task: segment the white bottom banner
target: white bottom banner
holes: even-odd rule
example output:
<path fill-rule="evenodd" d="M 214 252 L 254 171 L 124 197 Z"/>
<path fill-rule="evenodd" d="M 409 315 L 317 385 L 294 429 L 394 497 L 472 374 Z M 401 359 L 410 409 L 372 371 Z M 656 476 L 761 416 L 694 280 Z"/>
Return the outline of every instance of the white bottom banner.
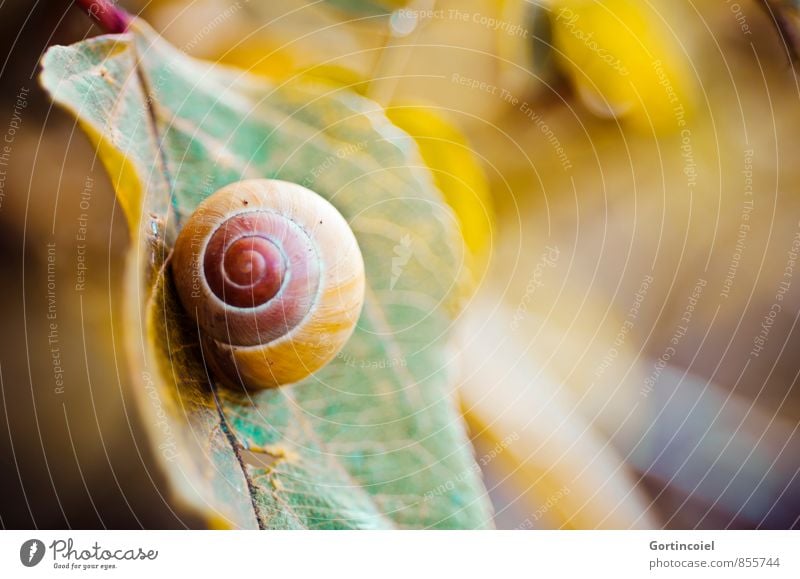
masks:
<path fill-rule="evenodd" d="M 327 532 L 241 531 L 1 531 L 0 536 L 0 577 L 80 577 L 139 578 L 146 574 L 195 573 L 202 577 L 243 576 L 254 572 L 265 577 L 385 578 L 434 577 L 551 577 L 555 574 L 620 577 L 800 577 L 800 534 L 790 531 L 696 531 L 686 532 L 654 531 L 470 531 L 388 532 L 350 531 Z"/>

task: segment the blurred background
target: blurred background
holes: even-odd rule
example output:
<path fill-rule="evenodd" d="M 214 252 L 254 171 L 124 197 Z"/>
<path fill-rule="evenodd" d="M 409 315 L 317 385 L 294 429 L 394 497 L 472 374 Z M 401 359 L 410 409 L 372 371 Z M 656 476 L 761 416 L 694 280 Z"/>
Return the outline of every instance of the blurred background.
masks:
<path fill-rule="evenodd" d="M 477 291 L 459 322 L 462 403 L 500 528 L 793 528 L 800 522 L 800 404 L 797 320 L 800 309 L 800 152 L 800 86 L 793 61 L 794 11 L 792 2 L 566 0 L 286 1 L 271 3 L 225 0 L 119 2 L 188 54 L 246 69 L 275 80 L 304 74 L 337 83 L 376 100 L 417 143 L 447 201 L 455 208 L 472 258 Z M 52 107 L 36 80 L 40 55 L 51 44 L 69 44 L 102 32 L 68 1 L 9 2 L 0 5 L 0 77 L 0 268 L 0 320 L 0 526 L 7 528 L 195 528 L 205 523 L 173 506 L 147 442 L 146 428 L 135 409 L 122 348 L 122 278 L 129 233 L 107 178 L 88 141 L 65 113 Z"/>

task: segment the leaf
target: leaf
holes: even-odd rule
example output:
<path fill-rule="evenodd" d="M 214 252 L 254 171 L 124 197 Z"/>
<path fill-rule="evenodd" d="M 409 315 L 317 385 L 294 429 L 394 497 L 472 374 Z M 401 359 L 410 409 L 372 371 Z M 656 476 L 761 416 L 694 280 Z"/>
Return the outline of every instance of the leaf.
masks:
<path fill-rule="evenodd" d="M 552 528 L 604 529 L 659 528 L 658 521 L 649 510 L 650 498 L 635 484 L 636 480 L 626 467 L 623 454 L 614 448 L 587 417 L 579 412 L 580 399 L 567 389 L 560 376 L 552 376 L 552 352 L 547 349 L 546 342 L 551 341 L 558 352 L 575 360 L 575 352 L 592 341 L 589 337 L 580 343 L 570 343 L 567 333 L 555 331 L 545 323 L 534 323 L 532 312 L 525 312 L 527 319 L 519 320 L 520 312 L 497 298 L 503 294 L 489 283 L 490 291 L 481 291 L 474 299 L 459 328 L 463 334 L 462 347 L 465 380 L 461 386 L 465 413 L 473 423 L 476 434 L 505 441 L 503 457 L 508 463 L 504 473 L 518 502 L 527 505 L 532 515 L 523 523 L 524 528 L 537 527 L 547 524 Z M 536 343 L 520 335 L 516 326 L 520 321 L 531 327 L 539 339 Z M 484 386 L 491 382 L 491 390 Z"/>
<path fill-rule="evenodd" d="M 299 84 L 276 86 L 246 73 L 193 60 L 166 43 L 141 20 L 135 20 L 126 34 L 94 38 L 69 47 L 53 47 L 44 55 L 41 81 L 56 101 L 73 113 L 93 139 L 114 183 L 135 240 L 129 257 L 128 334 L 133 366 L 141 371 L 137 399 L 175 495 L 219 526 L 277 528 L 485 527 L 491 524 L 490 510 L 461 418 L 452 400 L 449 328 L 463 298 L 463 241 L 458 237 L 455 218 L 441 199 L 409 138 L 389 122 L 377 105 L 350 92 Z M 364 311 L 352 340 L 332 363 L 299 385 L 247 394 L 216 387 L 206 371 L 197 330 L 178 305 L 169 271 L 169 252 L 174 236 L 200 201 L 225 184 L 251 177 L 278 178 L 304 184 L 330 200 L 351 224 L 364 254 L 368 288 Z"/>
<path fill-rule="evenodd" d="M 425 163 L 431 170 L 437 186 L 458 218 L 462 234 L 474 260 L 474 268 L 478 274 L 485 269 L 492 237 L 492 202 L 488 181 L 473 150 L 464 135 L 433 108 L 419 105 L 394 105 L 387 109 L 387 114 L 392 122 L 406 131 L 416 142 Z"/>
<path fill-rule="evenodd" d="M 600 3 L 577 0 L 555 0 L 550 7 L 552 35 L 559 61 L 584 104 L 600 117 L 623 118 L 644 131 L 679 132 L 681 122 L 692 113 L 698 89 L 695 85 L 695 74 L 686 54 L 686 49 L 666 22 L 671 7 L 658 11 L 638 1 L 616 0 Z"/>

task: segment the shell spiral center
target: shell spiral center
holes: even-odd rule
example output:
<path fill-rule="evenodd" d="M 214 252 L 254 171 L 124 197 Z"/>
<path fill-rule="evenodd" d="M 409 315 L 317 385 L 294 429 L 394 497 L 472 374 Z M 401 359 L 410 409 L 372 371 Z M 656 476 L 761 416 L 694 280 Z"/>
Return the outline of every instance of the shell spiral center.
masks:
<path fill-rule="evenodd" d="M 254 231 L 242 231 L 244 223 L 228 223 L 219 228 L 211 237 L 204 261 L 204 267 L 209 287 L 217 297 L 227 304 L 243 308 L 255 308 L 269 301 L 281 290 L 286 274 L 286 264 L 283 254 L 273 241 Z"/>

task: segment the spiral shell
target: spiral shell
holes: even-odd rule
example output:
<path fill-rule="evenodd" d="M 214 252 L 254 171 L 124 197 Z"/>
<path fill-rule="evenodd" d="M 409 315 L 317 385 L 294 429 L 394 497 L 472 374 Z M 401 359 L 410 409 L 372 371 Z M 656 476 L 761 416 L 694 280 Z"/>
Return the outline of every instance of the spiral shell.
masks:
<path fill-rule="evenodd" d="M 180 300 L 203 334 L 206 355 L 211 357 L 211 368 L 227 382 L 240 383 L 251 389 L 268 388 L 297 382 L 324 366 L 339 352 L 354 330 L 364 299 L 364 264 L 355 236 L 342 215 L 326 200 L 302 186 L 277 180 L 246 180 L 223 187 L 200 204 L 181 230 L 172 255 L 172 270 Z"/>

